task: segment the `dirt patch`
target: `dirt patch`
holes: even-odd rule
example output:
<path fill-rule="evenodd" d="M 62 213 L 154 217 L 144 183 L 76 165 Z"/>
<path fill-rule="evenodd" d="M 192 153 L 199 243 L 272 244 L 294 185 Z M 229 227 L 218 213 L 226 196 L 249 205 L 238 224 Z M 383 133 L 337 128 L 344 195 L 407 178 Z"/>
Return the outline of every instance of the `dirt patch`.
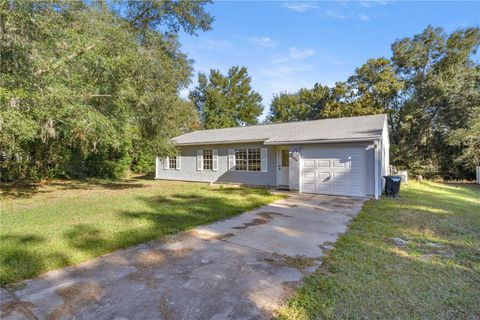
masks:
<path fill-rule="evenodd" d="M 148 287 L 155 287 L 159 285 L 160 279 L 156 278 L 154 273 L 152 269 L 160 266 L 164 264 L 167 259 L 164 253 L 160 251 L 156 250 L 149 249 L 137 253 L 134 260 L 134 264 L 137 269 L 137 271 L 128 275 L 127 278 L 131 280 L 145 283 Z"/>
<path fill-rule="evenodd" d="M 226 234 L 216 235 L 211 238 L 214 240 L 225 240 L 234 236 L 236 234 L 232 233 L 228 233 Z"/>
<path fill-rule="evenodd" d="M 22 282 L 16 282 L 18 283 L 14 283 L 8 284 L 4 287 L 7 291 L 12 292 L 13 292 L 24 289 L 26 287 L 26 283 Z"/>
<path fill-rule="evenodd" d="M 162 265 L 166 260 L 165 254 L 159 251 L 153 250 L 148 250 L 140 252 L 136 255 L 135 259 L 135 263 L 137 266 L 144 267 L 150 267 Z"/>
<path fill-rule="evenodd" d="M 300 285 L 301 281 L 286 281 L 282 283 L 282 287 L 284 292 L 283 294 L 284 298 L 284 302 L 288 300 L 295 292 L 298 286 Z"/>
<path fill-rule="evenodd" d="M 245 229 L 249 227 L 259 225 L 268 223 L 271 219 L 260 218 L 256 218 L 250 222 L 246 223 L 243 223 L 242 225 L 234 227 L 231 228 L 240 230 L 241 229 Z"/>
<path fill-rule="evenodd" d="M 150 287 L 158 287 L 162 280 L 156 276 L 155 268 L 156 270 L 167 261 L 171 262 L 175 259 L 181 258 L 193 250 L 191 249 L 165 250 L 158 250 L 148 249 L 140 252 L 135 256 L 134 265 L 137 270 L 126 277 L 131 280 L 141 282 Z"/>
<path fill-rule="evenodd" d="M 319 263 L 317 258 L 313 258 L 302 256 L 288 256 L 275 254 L 270 258 L 263 259 L 272 265 L 277 266 L 287 266 L 298 270 L 304 273 L 307 268 L 315 266 Z"/>
<path fill-rule="evenodd" d="M 163 320 L 171 320 L 175 319 L 174 315 L 171 309 L 170 309 L 166 300 L 164 297 L 162 297 L 159 302 L 159 310 Z"/>
<path fill-rule="evenodd" d="M 66 317 L 70 318 L 75 316 L 75 312 L 86 307 L 91 304 L 100 300 L 104 289 L 99 284 L 92 282 L 88 282 L 86 283 L 78 283 L 71 286 L 58 289 L 56 292 L 64 301 L 63 305 L 56 308 L 51 312 L 47 318 L 49 320 L 54 320 Z"/>
<path fill-rule="evenodd" d="M 260 212 L 256 214 L 261 218 L 256 218 L 254 219 L 250 222 L 244 223 L 240 226 L 232 227 L 232 229 L 236 229 L 238 230 L 247 228 L 253 226 L 265 224 L 272 220 L 275 217 L 273 216 L 277 216 L 292 217 L 290 216 L 279 213 L 273 212 Z"/>
<path fill-rule="evenodd" d="M 118 255 L 112 255 L 107 257 L 106 258 L 106 259 L 109 263 L 122 266 L 126 266 L 130 265 L 130 263 L 128 259 L 126 257 Z"/>
<path fill-rule="evenodd" d="M 34 308 L 36 306 L 30 302 L 24 301 L 18 301 L 14 300 L 1 305 L 0 308 L 0 318 L 5 318 L 12 314 L 14 312 L 22 315 L 24 319 L 36 319 L 36 318 L 30 310 L 30 308 Z"/>
<path fill-rule="evenodd" d="M 283 256 L 283 261 L 286 265 L 299 270 L 303 272 L 307 268 L 312 267 L 316 265 L 318 261 L 316 258 L 312 258 L 301 256 L 289 257 L 291 256 Z"/>
<path fill-rule="evenodd" d="M 291 216 L 279 213 L 273 212 L 261 212 L 256 215 L 259 216 L 263 218 L 271 220 L 275 216 L 291 217 Z"/>
<path fill-rule="evenodd" d="M 353 204 L 346 204 L 339 203 L 332 205 L 336 208 L 352 208 L 353 206 Z"/>

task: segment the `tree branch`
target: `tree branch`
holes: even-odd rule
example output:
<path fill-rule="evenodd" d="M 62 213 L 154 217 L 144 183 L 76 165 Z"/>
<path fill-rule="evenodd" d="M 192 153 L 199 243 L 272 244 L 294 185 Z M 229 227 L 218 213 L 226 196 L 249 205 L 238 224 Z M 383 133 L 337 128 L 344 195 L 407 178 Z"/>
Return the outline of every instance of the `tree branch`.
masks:
<path fill-rule="evenodd" d="M 54 70 L 58 68 L 62 64 L 66 63 L 72 60 L 90 50 L 95 47 L 95 43 L 84 48 L 82 48 L 69 55 L 65 58 L 56 63 L 51 69 L 47 68 L 39 70 L 34 73 L 34 76 L 38 76 L 48 71 Z"/>

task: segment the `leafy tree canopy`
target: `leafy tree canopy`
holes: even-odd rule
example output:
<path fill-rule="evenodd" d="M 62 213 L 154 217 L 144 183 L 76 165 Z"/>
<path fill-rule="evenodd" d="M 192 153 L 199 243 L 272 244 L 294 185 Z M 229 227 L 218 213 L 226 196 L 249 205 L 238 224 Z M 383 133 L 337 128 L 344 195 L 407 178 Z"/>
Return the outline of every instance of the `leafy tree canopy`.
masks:
<path fill-rule="evenodd" d="M 298 92 L 291 94 L 285 92 L 274 96 L 271 105 L 270 112 L 268 116 L 268 120 L 275 122 L 302 121 L 302 120 L 317 119 L 325 106 L 326 102 L 330 99 L 331 93 L 329 87 L 316 84 L 313 89 L 300 89 Z"/>
<path fill-rule="evenodd" d="M 209 76 L 199 72 L 198 79 L 198 85 L 190 94 L 190 98 L 193 102 L 198 110 L 203 128 L 207 129 L 231 127 L 255 124 L 258 122 L 258 117 L 262 114 L 263 107 L 261 103 L 262 99 L 259 93 L 252 90 L 251 83 L 251 78 L 248 76 L 247 67 L 236 67 L 229 68 L 228 75 L 222 75 L 219 70 L 210 70 Z"/>
<path fill-rule="evenodd" d="M 119 176 L 130 168 L 143 171 L 152 170 L 154 155 L 169 152 L 168 138 L 198 126 L 193 104 L 179 98 L 178 92 L 189 84 L 192 71 L 191 63 L 179 49 L 179 44 L 175 32 L 159 33 L 153 29 L 162 24 L 175 31 L 181 26 L 192 32 L 198 29 L 208 29 L 210 20 L 202 9 L 205 2 L 197 2 L 186 5 L 171 3 L 164 13 L 150 16 L 148 26 L 139 30 L 134 26 L 136 21 L 121 16 L 102 2 L 22 1 L 3 1 L 0 5 L 1 60 L 0 65 L 0 161 L 2 179 L 29 177 L 40 178 L 44 177 Z M 157 6 L 160 2 L 141 2 L 147 6 Z M 133 13 L 135 5 L 132 1 L 128 7 Z"/>

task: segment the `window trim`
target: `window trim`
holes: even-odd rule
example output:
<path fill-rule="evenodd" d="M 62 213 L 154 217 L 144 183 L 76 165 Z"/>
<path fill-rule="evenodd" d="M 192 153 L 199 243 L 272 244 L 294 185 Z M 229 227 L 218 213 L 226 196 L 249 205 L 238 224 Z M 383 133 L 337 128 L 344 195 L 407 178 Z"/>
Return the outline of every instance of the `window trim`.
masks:
<path fill-rule="evenodd" d="M 170 170 L 175 169 L 176 171 L 177 165 L 177 156 L 169 156 L 168 158 L 167 156 L 168 166 L 168 170 Z M 173 162 L 174 166 L 172 166 L 172 161 L 175 161 Z"/>
<path fill-rule="evenodd" d="M 172 156 L 166 156 L 161 159 L 161 160 L 163 163 L 163 170 L 177 170 L 177 171 L 181 170 L 181 154 L 179 150 L 177 150 L 176 155 Z M 175 166 L 172 166 L 172 164 L 175 164 Z"/>
<path fill-rule="evenodd" d="M 202 165 L 202 170 L 206 170 L 213 171 L 213 149 L 202 149 L 202 160 L 203 158 Z M 210 168 L 205 168 L 206 158 L 205 151 L 210 152 L 209 156 L 208 154 L 207 156 L 211 157 L 210 158 L 208 161 L 210 162 Z"/>
<path fill-rule="evenodd" d="M 262 165 L 261 148 L 256 147 L 252 148 L 247 147 L 243 147 L 241 148 L 237 148 L 233 149 L 234 151 L 233 155 L 234 157 L 234 164 L 233 171 L 244 172 L 253 172 L 257 173 L 258 172 L 262 172 Z M 249 150 L 258 150 L 258 170 L 250 170 L 249 167 L 250 167 Z M 240 160 L 245 161 L 246 170 L 241 170 L 237 169 L 237 150 L 246 150 L 245 154 L 246 158 Z"/>

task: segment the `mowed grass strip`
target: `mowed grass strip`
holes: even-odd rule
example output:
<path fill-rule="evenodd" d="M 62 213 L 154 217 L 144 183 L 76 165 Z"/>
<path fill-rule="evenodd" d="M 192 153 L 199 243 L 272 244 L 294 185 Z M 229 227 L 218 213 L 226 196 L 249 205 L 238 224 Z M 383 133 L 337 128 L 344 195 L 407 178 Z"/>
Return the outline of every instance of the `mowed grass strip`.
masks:
<path fill-rule="evenodd" d="M 360 213 L 350 226 L 350 230 L 339 239 L 334 250 L 324 259 L 323 266 L 308 278 L 285 308 L 281 310 L 279 319 L 480 319 L 480 189 L 478 185 L 452 185 L 428 182 L 414 182 L 402 187 L 400 199 L 385 199 L 367 202 Z M 393 236 L 408 241 L 405 247 L 398 247 L 390 241 Z"/>
<path fill-rule="evenodd" d="M 157 181 L 142 179 L 134 179 L 122 182 L 103 180 L 75 181 L 57 181 L 41 186 L 13 187 L 2 186 L 0 204 L 0 284 L 3 285 L 35 276 L 50 270 L 84 261 L 106 253 L 188 229 L 196 226 L 232 216 L 265 204 L 280 198 L 282 196 L 270 194 L 264 189 L 224 186 L 182 182 Z"/>

